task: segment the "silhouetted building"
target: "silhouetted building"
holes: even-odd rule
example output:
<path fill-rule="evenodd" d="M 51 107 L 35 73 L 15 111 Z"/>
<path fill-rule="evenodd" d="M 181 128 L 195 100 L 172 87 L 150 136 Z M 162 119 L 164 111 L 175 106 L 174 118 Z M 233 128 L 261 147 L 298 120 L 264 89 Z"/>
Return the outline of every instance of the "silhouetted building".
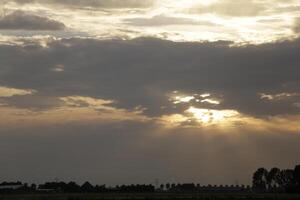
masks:
<path fill-rule="evenodd" d="M 0 190 L 15 190 L 19 189 L 23 187 L 23 184 L 20 182 L 4 182 L 0 184 Z"/>

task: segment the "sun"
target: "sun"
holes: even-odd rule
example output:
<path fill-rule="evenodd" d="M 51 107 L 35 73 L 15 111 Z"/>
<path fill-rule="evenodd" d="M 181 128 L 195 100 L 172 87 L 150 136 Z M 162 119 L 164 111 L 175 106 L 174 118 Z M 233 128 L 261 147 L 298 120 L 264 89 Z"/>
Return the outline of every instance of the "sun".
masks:
<path fill-rule="evenodd" d="M 191 114 L 197 121 L 206 124 L 211 124 L 224 122 L 235 117 L 239 115 L 239 114 L 237 111 L 233 110 L 220 110 L 208 109 L 204 109 L 192 107 L 190 107 L 186 112 Z"/>
<path fill-rule="evenodd" d="M 171 115 L 167 115 L 163 116 L 163 121 L 167 121 L 171 124 L 176 125 L 184 124 L 188 126 L 193 125 L 202 125 L 207 126 L 214 125 L 226 126 L 237 121 L 241 118 L 242 114 L 235 110 L 227 109 L 221 109 L 220 107 L 222 103 L 222 98 L 218 97 L 214 94 L 208 93 L 194 93 L 192 94 L 182 93 L 176 90 L 171 93 L 167 94 L 169 100 L 173 105 L 174 108 L 184 108 L 184 110 Z M 178 106 L 176 105 L 181 104 Z"/>

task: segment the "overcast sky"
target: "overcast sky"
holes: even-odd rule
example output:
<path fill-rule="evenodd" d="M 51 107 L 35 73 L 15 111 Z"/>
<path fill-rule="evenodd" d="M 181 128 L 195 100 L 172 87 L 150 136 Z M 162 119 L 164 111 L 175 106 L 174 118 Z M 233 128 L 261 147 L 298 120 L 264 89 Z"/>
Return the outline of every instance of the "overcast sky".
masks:
<path fill-rule="evenodd" d="M 300 1 L 295 0 L 92 0 L 0 0 L 0 182 L 6 180 L 19 180 L 29 182 L 51 181 L 55 179 L 66 181 L 74 180 L 80 183 L 87 180 L 99 184 L 153 183 L 156 178 L 162 182 L 193 182 L 203 184 L 250 184 L 253 171 L 260 167 L 273 167 L 290 168 L 299 163 L 300 143 Z"/>

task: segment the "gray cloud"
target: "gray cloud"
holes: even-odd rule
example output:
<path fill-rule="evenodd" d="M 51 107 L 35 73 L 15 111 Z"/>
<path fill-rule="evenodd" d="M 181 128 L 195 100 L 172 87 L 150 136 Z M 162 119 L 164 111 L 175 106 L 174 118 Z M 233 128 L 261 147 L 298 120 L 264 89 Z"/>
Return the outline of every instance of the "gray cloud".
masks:
<path fill-rule="evenodd" d="M 0 98 L 0 105 L 1 103 L 5 104 L 8 102 L 12 105 L 13 105 L 19 108 L 30 108 L 34 110 L 40 111 L 41 110 L 47 110 L 53 108 L 58 107 L 63 105 L 63 102 L 59 99 L 55 97 L 44 96 L 34 95 L 23 95 L 25 96 L 14 97 L 4 98 Z"/>
<path fill-rule="evenodd" d="M 22 4 L 30 3 L 49 4 L 66 6 L 75 7 L 89 7 L 110 8 L 143 8 L 152 6 L 154 4 L 155 0 L 142 0 L 144 1 L 136 0 L 120 0 L 122 1 L 116 0 L 63 0 L 65 1 L 57 0 L 11 0 L 11 2 L 16 2 Z"/>
<path fill-rule="evenodd" d="M 179 112 L 187 108 L 184 104 L 175 109 L 166 95 L 172 91 L 177 90 L 189 94 L 208 92 L 218 95 L 222 95 L 223 103 L 213 108 L 222 109 L 235 109 L 247 114 L 258 116 L 299 113 L 299 109 L 295 108 L 294 104 L 299 101 L 298 96 L 286 100 L 271 102 L 260 99 L 259 93 L 274 94 L 285 92 L 295 93 L 300 91 L 299 84 L 299 57 L 297 53 L 300 49 L 300 41 L 298 40 L 258 45 L 252 45 L 240 47 L 229 47 L 227 42 L 203 43 L 180 43 L 148 38 L 140 38 L 131 41 L 113 40 L 74 39 L 65 39 L 58 41 L 50 42 L 46 48 L 38 45 L 12 46 L 0 46 L 0 85 L 4 85 L 17 88 L 33 89 L 39 91 L 38 96 L 49 97 L 56 97 L 72 95 L 90 96 L 95 98 L 110 99 L 116 100 L 116 106 L 130 109 L 140 106 L 147 108 L 145 112 L 149 115 L 158 115 Z M 57 65 L 63 66 L 64 71 L 58 72 L 54 70 Z M 11 101 L 7 99 L 6 101 L 20 106 L 17 100 Z M 201 103 L 193 102 L 194 106 L 203 107 Z M 167 108 L 162 110 L 160 106 L 164 106 Z"/>
<path fill-rule="evenodd" d="M 63 23 L 44 17 L 28 14 L 22 11 L 16 11 L 12 13 L 11 13 L 0 18 L 0 29 L 11 30 L 61 30 L 65 29 L 65 25 Z"/>

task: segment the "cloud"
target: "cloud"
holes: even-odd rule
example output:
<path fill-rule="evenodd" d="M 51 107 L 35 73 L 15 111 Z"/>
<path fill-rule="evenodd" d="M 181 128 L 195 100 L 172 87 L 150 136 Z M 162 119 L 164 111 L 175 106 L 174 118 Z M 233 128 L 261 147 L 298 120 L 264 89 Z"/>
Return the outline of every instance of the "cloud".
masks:
<path fill-rule="evenodd" d="M 159 26 L 178 25 L 212 25 L 212 23 L 201 21 L 197 21 L 193 19 L 176 17 L 172 17 L 164 15 L 157 15 L 150 18 L 129 18 L 122 21 L 130 25 L 137 26 Z"/>
<path fill-rule="evenodd" d="M 11 30 L 61 30 L 65 29 L 65 25 L 62 23 L 48 18 L 35 15 L 28 14 L 22 11 L 16 11 L 12 13 L 11 13 L 0 18 L 0 29 Z"/>
<path fill-rule="evenodd" d="M 206 13 L 212 13 L 220 16 L 227 17 L 248 17 L 267 16 L 271 16 L 275 14 L 284 13 L 288 12 L 289 13 L 295 12 L 299 6 L 299 2 L 295 1 L 267 0 L 246 0 L 248 1 L 241 0 L 237 0 L 233 1 L 229 0 L 219 0 L 207 5 L 200 4 L 193 7 L 189 10 L 193 13 L 197 13 L 201 14 Z"/>
<path fill-rule="evenodd" d="M 76 0 L 72 1 L 42 0 L 38 1 L 30 0 L 22 0 L 17 4 L 10 1 L 4 6 L 3 11 L 12 11 L 17 9 L 21 9 L 39 16 L 50 17 L 64 23 L 69 28 L 65 31 L 43 32 L 24 32 L 1 31 L 4 36 L 27 37 L 41 35 L 51 35 L 60 38 L 81 37 L 86 36 L 112 38 L 131 38 L 145 36 L 153 36 L 166 39 L 180 41 L 195 41 L 208 40 L 213 41 L 220 40 L 230 40 L 238 42 L 244 42 L 259 43 L 281 39 L 291 38 L 295 36 L 290 30 L 290 25 L 293 18 L 298 17 L 297 9 L 299 2 L 295 1 L 262 0 L 238 1 L 221 0 L 217 1 L 187 1 L 181 0 L 175 1 L 171 0 L 151 1 L 106 1 L 102 0 L 84 1 Z"/>
<path fill-rule="evenodd" d="M 26 103 L 23 104 L 23 107 L 16 105 L 19 107 L 12 107 L 8 104 L 2 103 L 0 110 L 2 114 L 0 118 L 1 122 L 0 121 L 1 126 L 6 128 L 21 127 L 34 127 L 43 125 L 48 126 L 60 124 L 61 125 L 66 125 L 76 123 L 81 124 L 100 125 L 115 124 L 123 122 L 130 122 L 141 123 L 146 122 L 151 120 L 143 115 L 139 109 L 131 110 L 119 109 L 112 106 L 106 105 L 102 105 L 103 100 L 96 99 L 98 100 L 93 99 L 93 101 L 97 101 L 96 105 L 89 105 L 88 102 L 80 102 L 84 99 L 89 99 L 90 102 L 92 98 L 84 97 L 61 97 L 62 101 L 54 107 L 54 106 L 51 107 L 48 105 L 47 109 L 31 109 L 25 107 Z M 50 103 L 57 103 L 53 98 L 54 102 L 48 102 Z M 37 107 L 39 102 L 37 102 L 36 105 Z M 98 104 L 101 102 L 101 105 Z"/>
<path fill-rule="evenodd" d="M 296 98 L 300 96 L 300 93 L 287 93 L 271 94 L 267 94 L 261 93 L 260 95 L 262 99 L 265 99 L 271 101 L 277 101 L 284 100 L 296 97 Z"/>
<path fill-rule="evenodd" d="M 296 18 L 298 19 L 295 19 L 293 30 L 296 34 L 299 34 L 300 32 L 300 18 Z"/>
<path fill-rule="evenodd" d="M 37 45 L 13 46 L 2 45 L 0 49 L 1 55 L 6 59 L 1 59 L 0 84 L 12 87 L 31 88 L 38 91 L 43 96 L 59 97 L 64 96 L 86 96 L 96 98 L 114 100 L 117 107 L 128 109 L 133 109 L 138 106 L 145 108 L 148 115 L 162 115 L 168 113 L 174 113 L 186 110 L 188 105 L 179 105 L 175 108 L 166 95 L 172 91 L 177 90 L 189 96 L 196 94 L 210 93 L 216 95 L 211 97 L 221 100 L 220 104 L 216 105 L 193 101 L 192 105 L 196 107 L 211 106 L 215 109 L 232 109 L 244 113 L 257 116 L 299 113 L 290 102 L 275 102 L 263 101 L 258 94 L 299 93 L 298 65 L 299 59 L 296 53 L 300 50 L 300 40 L 289 41 L 267 44 L 236 47 L 229 47 L 227 42 L 203 43 L 179 43 L 149 38 L 140 38 L 127 41 L 117 40 L 65 39 L 48 43 L 45 47 Z M 63 65 L 65 70 L 61 73 L 52 70 L 58 65 Z M 292 101 L 298 101 L 294 97 Z M 165 109 L 161 109 L 164 105 Z"/>
<path fill-rule="evenodd" d="M 155 2 L 155 0 L 142 0 L 144 1 L 136 0 L 120 0 L 122 1 L 116 0 L 63 0 L 65 1 L 57 0 L 13 0 L 10 2 L 14 2 L 22 4 L 34 3 L 43 4 L 56 5 L 72 7 L 78 7 L 82 8 L 86 7 L 97 8 L 143 8 L 152 6 Z"/>
<path fill-rule="evenodd" d="M 21 89 L 11 88 L 0 86 L 0 97 L 10 97 L 22 95 L 29 95 L 34 93 L 36 91 L 30 90 L 25 90 Z"/>
<path fill-rule="evenodd" d="M 216 2 L 209 5 L 200 5 L 191 9 L 192 12 L 205 13 L 214 13 L 218 15 L 225 16 L 232 16 L 241 17 L 246 16 L 244 17 L 251 16 L 256 16 L 260 14 L 261 14 L 261 12 L 266 10 L 267 8 L 264 1 L 261 1 L 262 3 L 258 2 L 260 1 L 251 0 L 243 1 L 245 0 L 238 0 L 234 1 L 228 0 L 219 0 L 221 1 L 216 1 Z"/>

